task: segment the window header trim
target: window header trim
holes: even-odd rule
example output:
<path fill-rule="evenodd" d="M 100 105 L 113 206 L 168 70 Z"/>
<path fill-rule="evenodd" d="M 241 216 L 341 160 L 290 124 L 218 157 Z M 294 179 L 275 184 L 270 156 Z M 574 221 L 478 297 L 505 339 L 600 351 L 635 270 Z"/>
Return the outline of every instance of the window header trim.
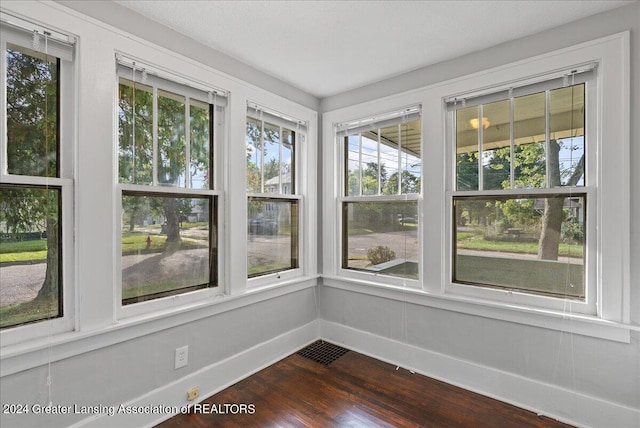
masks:
<path fill-rule="evenodd" d="M 162 69 L 139 60 L 116 52 L 116 64 L 118 76 L 139 83 L 158 87 L 162 89 L 188 96 L 188 97 L 219 106 L 224 107 L 227 105 L 228 92 L 224 90 L 190 79 Z"/>
<path fill-rule="evenodd" d="M 546 91 L 575 85 L 595 79 L 597 71 L 597 63 L 593 62 L 568 69 L 560 72 L 548 74 L 535 78 L 517 82 L 516 84 L 500 89 L 490 88 L 480 91 L 474 93 L 450 97 L 444 100 L 446 105 L 447 111 L 454 111 L 465 108 L 481 105 L 512 98 L 524 96 Z"/>
<path fill-rule="evenodd" d="M 347 122 L 334 124 L 336 135 L 339 138 L 360 133 L 366 131 L 370 131 L 419 120 L 421 116 L 421 105 L 408 107 L 374 116 L 369 117 Z"/>
<path fill-rule="evenodd" d="M 257 120 L 262 120 L 269 123 L 287 128 L 296 132 L 306 133 L 308 128 L 308 121 L 295 118 L 284 114 L 277 111 L 261 105 L 252 101 L 247 101 L 247 116 Z"/>
<path fill-rule="evenodd" d="M 72 36 L 36 24 L 2 12 L 0 15 L 0 36 L 3 41 L 31 49 L 38 52 L 56 57 L 66 61 L 72 61 L 74 53 L 76 38 Z"/>

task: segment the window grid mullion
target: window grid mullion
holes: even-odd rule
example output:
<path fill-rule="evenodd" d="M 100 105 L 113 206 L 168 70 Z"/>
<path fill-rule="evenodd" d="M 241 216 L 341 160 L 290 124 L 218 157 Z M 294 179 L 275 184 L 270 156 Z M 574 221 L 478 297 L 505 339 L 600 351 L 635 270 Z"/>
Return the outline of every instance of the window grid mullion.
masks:
<path fill-rule="evenodd" d="M 260 164 L 261 176 L 260 181 L 261 183 L 260 192 L 264 194 L 264 169 L 265 171 L 264 159 L 265 134 L 264 120 L 260 119 L 261 124 L 260 143 L 260 152 L 261 166 Z"/>
<path fill-rule="evenodd" d="M 378 178 L 377 179 L 377 193 L 379 196 L 382 192 L 382 186 L 381 165 L 381 133 L 381 129 L 378 129 L 377 148 L 377 162 L 378 166 L 377 171 Z"/>
<path fill-rule="evenodd" d="M 550 158 L 549 156 L 551 144 L 550 143 L 550 91 L 546 89 L 545 94 L 545 169 L 545 187 L 550 188 L 551 186 L 549 174 L 550 172 Z"/>
<path fill-rule="evenodd" d="M 152 185 L 157 187 L 158 183 L 158 163 L 159 161 L 158 144 L 158 89 L 155 85 L 153 88 L 152 105 L 152 142 L 153 146 L 152 151 Z"/>
<path fill-rule="evenodd" d="M 282 178 L 282 165 L 283 157 L 282 159 L 283 151 L 283 130 L 282 126 L 279 126 L 279 132 L 278 136 L 279 136 L 278 140 L 279 144 L 279 151 L 278 174 L 279 181 L 278 186 L 278 191 L 281 195 L 283 193 Z"/>
<path fill-rule="evenodd" d="M 401 184 L 402 180 L 402 173 L 401 175 L 402 169 L 402 133 L 401 124 L 397 124 L 398 132 L 398 157 L 397 180 L 397 196 L 402 194 Z"/>
<path fill-rule="evenodd" d="M 483 122 L 483 105 L 479 105 L 478 108 L 478 190 L 484 190 L 483 169 L 483 133 L 484 129 Z"/>
<path fill-rule="evenodd" d="M 1 40 L 0 43 L 0 47 L 2 50 L 2 54 L 0 60 L 0 70 L 4 71 L 1 77 L 3 88 L 5 88 L 4 94 L 1 98 L 0 103 L 0 107 L 4 113 L 0 126 L 1 131 L 0 134 L 0 155 L 1 153 L 0 176 L 8 173 L 8 162 L 7 157 L 8 144 L 7 137 L 8 133 L 7 126 L 8 126 L 6 114 L 7 110 L 7 99 L 6 95 L 7 79 L 6 73 L 7 67 L 6 54 L 7 48 L 7 44 L 5 40 Z"/>
<path fill-rule="evenodd" d="M 359 142 L 359 159 L 358 163 L 359 167 L 358 170 L 359 176 L 358 185 L 359 189 L 358 191 L 358 195 L 361 196 L 363 195 L 363 191 L 362 180 L 363 176 L 362 172 L 362 134 L 360 133 L 358 134 Z"/>
<path fill-rule="evenodd" d="M 190 132 L 190 100 L 189 96 L 185 96 L 185 137 L 184 141 L 185 151 L 185 188 L 191 188 L 190 161 L 191 156 L 190 149 L 191 144 L 190 141 L 191 137 Z"/>
<path fill-rule="evenodd" d="M 510 188 L 515 188 L 515 152 L 514 119 L 514 98 L 510 96 Z"/>

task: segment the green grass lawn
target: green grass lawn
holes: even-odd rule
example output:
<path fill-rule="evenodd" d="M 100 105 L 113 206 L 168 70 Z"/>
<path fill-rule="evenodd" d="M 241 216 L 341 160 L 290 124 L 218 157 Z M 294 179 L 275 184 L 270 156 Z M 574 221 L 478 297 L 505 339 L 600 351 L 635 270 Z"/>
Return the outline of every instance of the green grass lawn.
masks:
<path fill-rule="evenodd" d="M 507 241 L 487 240 L 480 234 L 472 232 L 459 232 L 457 235 L 457 248 L 482 251 L 502 252 L 511 253 L 534 254 L 538 254 L 538 242 L 522 241 Z M 583 244 L 576 244 L 560 243 L 559 248 L 559 254 L 580 257 L 583 253 L 584 249 Z"/>
<path fill-rule="evenodd" d="M 45 238 L 40 240 L 34 240 L 10 242 L 0 242 L 0 263 L 11 263 L 41 261 L 45 261 L 47 256 L 47 242 Z M 164 251 L 165 248 L 166 236 L 158 235 L 151 235 L 151 246 L 147 248 L 147 234 L 135 232 L 131 234 L 125 234 L 122 238 L 122 255 L 134 254 L 141 252 L 155 253 Z M 206 247 L 207 246 L 191 240 L 186 239 L 181 242 L 180 249 L 189 249 Z M 201 227 L 201 223 L 190 223 L 196 227 Z"/>
<path fill-rule="evenodd" d="M 136 233 L 129 234 L 123 235 L 122 240 L 122 255 L 128 255 L 140 253 L 157 253 L 165 251 L 166 236 L 158 235 L 152 235 Z M 188 249 L 205 248 L 208 246 L 195 240 L 187 239 L 182 239 L 180 243 L 179 249 Z M 151 236 L 151 243 L 149 247 L 147 247 L 147 237 Z"/>
<path fill-rule="evenodd" d="M 362 235 L 376 233 L 383 233 L 396 232 L 417 230 L 418 225 L 413 223 L 406 223 L 403 225 L 398 224 L 384 225 L 367 225 L 367 227 L 352 227 L 348 228 L 348 235 L 351 236 Z"/>
<path fill-rule="evenodd" d="M 281 270 L 290 268 L 290 264 L 280 263 L 276 263 L 266 264 L 267 263 L 259 265 L 253 266 L 248 267 L 248 277 L 254 276 L 260 274 L 274 272 Z"/>
<path fill-rule="evenodd" d="M 52 318 L 58 315 L 58 303 L 56 299 L 52 300 L 44 300 L 40 299 L 0 308 L 0 327 L 4 327 L 21 324 L 44 319 Z"/>
<path fill-rule="evenodd" d="M 166 236 L 142 234 L 133 232 L 135 233 L 122 235 L 122 255 L 139 253 L 140 251 L 153 253 L 154 252 L 160 252 L 164 251 L 166 239 Z M 147 237 L 151 236 L 151 245 L 147 248 Z"/>
<path fill-rule="evenodd" d="M 46 260 L 47 250 L 47 243 L 46 239 L 42 239 L 38 240 L 15 241 L 5 242 L 0 242 L 0 263 L 11 263 Z"/>

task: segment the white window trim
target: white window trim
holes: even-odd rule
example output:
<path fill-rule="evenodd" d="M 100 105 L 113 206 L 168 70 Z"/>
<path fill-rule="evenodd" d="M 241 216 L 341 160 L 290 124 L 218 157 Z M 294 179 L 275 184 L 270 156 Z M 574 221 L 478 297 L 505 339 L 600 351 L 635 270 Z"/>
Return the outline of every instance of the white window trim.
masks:
<path fill-rule="evenodd" d="M 0 122 L 0 183 L 6 184 L 50 186 L 60 187 L 62 210 L 59 214 L 62 224 L 62 233 L 61 237 L 62 251 L 61 257 L 63 305 L 63 316 L 49 320 L 43 320 L 32 323 L 9 327 L 0 331 L 0 341 L 3 347 L 71 331 L 77 330 L 76 309 L 76 300 L 77 292 L 75 282 L 77 268 L 76 259 L 76 243 L 74 239 L 75 197 L 75 187 L 77 118 L 76 104 L 78 64 L 69 53 L 76 49 L 65 44 L 63 49 L 57 49 L 57 42 L 53 41 L 51 55 L 60 59 L 60 72 L 59 81 L 60 85 L 59 152 L 59 177 L 44 177 L 7 174 L 7 125 L 5 112 L 7 107 L 6 92 L 3 88 L 0 104 L 3 118 Z M 13 33 L 10 27 L 5 30 L 4 20 L 15 22 L 24 28 L 29 27 L 39 32 L 41 39 L 43 30 L 54 31 L 38 24 L 8 15 L 3 12 L 3 35 L 0 45 L 2 52 L 0 64 L 2 87 L 6 89 L 6 56 L 7 42 L 32 49 L 31 45 L 25 45 L 25 40 Z M 77 37 L 56 32 L 54 36 L 63 38 L 73 44 L 79 41 Z"/>
<path fill-rule="evenodd" d="M 629 181 L 630 95 L 629 32 L 623 32 L 514 63 L 389 97 L 324 113 L 324 230 L 323 277 L 329 286 L 409 301 L 424 305 L 556 330 L 627 342 L 634 327 L 630 323 L 630 243 L 629 239 L 630 223 Z M 446 193 L 449 170 L 443 166 L 447 157 L 446 137 L 446 100 L 452 96 L 553 72 L 589 62 L 598 62 L 597 108 L 598 136 L 588 136 L 591 150 L 597 150 L 599 175 L 595 192 L 597 199 L 597 259 L 588 269 L 598 269 L 597 314 L 579 314 L 568 308 L 542 308 L 515 302 L 501 302 L 487 298 L 452 294 L 449 289 L 448 260 L 449 222 L 447 215 L 450 195 Z M 341 228 L 338 206 L 342 189 L 340 182 L 342 164 L 333 124 L 414 103 L 423 104 L 423 193 L 421 234 L 423 261 L 420 289 L 412 290 L 400 284 L 390 284 L 377 278 L 346 275 L 340 268 L 339 250 Z M 607 152 L 602 151 L 605 137 Z"/>
<path fill-rule="evenodd" d="M 314 288 L 318 285 L 316 224 L 317 214 L 317 111 L 290 100 L 169 49 L 86 16 L 81 16 L 54 2 L 14 2 L 10 5 L 2 4 L 2 10 L 28 21 L 56 23 L 55 32 L 77 34 L 73 79 L 69 81 L 75 92 L 73 97 L 65 98 L 74 114 L 62 118 L 69 121 L 70 145 L 74 151 L 63 154 L 63 161 L 74 173 L 73 199 L 69 199 L 72 215 L 64 226 L 74 241 L 62 250 L 73 252 L 65 260 L 65 270 L 72 277 L 66 283 L 74 294 L 65 294 L 73 300 L 66 307 L 74 310 L 69 327 L 57 332 L 41 324 L 25 325 L 37 334 L 25 336 L 21 326 L 15 342 L 5 341 L 5 336 L 0 337 L 0 377 L 39 367 L 160 331 L 206 319 L 218 314 Z M 216 188 L 220 193 L 218 202 L 219 290 L 223 295 L 205 299 L 199 296 L 188 304 L 185 293 L 177 299 L 165 298 L 169 303 L 165 308 L 145 306 L 145 312 L 118 319 L 115 283 L 120 274 L 116 262 L 120 256 L 115 244 L 121 239 L 114 224 L 120 192 L 117 182 L 117 150 L 113 147 L 117 138 L 117 81 L 113 58 L 116 52 L 125 52 L 153 63 L 167 65 L 165 70 L 195 82 L 206 82 L 214 87 L 227 89 L 228 103 L 223 112 L 217 107 L 215 152 L 218 162 L 215 171 Z M 244 140 L 247 100 L 252 100 L 309 121 L 306 163 L 300 179 L 306 185 L 304 218 L 300 223 L 307 234 L 303 244 L 307 260 L 302 277 L 247 289 L 246 264 L 246 222 L 236 220 L 246 216 L 245 169 L 228 167 L 244 163 L 245 148 L 230 142 Z M 94 214 L 105 227 L 95 228 Z M 99 248 L 98 255 L 91 255 L 92 248 Z M 80 74 L 79 69 L 89 69 L 91 73 Z"/>
<path fill-rule="evenodd" d="M 388 105 L 384 109 L 374 110 L 371 114 L 363 115 L 357 110 L 352 113 L 356 115 L 361 114 L 359 119 L 340 120 L 325 122 L 325 132 L 327 132 L 327 124 L 331 126 L 332 143 L 337 169 L 331 177 L 335 177 L 334 183 L 337 201 L 334 208 L 334 213 L 338 236 L 334 246 L 337 257 L 335 268 L 338 276 L 357 280 L 365 280 L 374 283 L 420 289 L 424 272 L 423 263 L 424 254 L 423 250 L 424 246 L 423 239 L 418 239 L 418 279 L 414 279 L 378 273 L 371 271 L 352 269 L 342 267 L 343 254 L 342 235 L 344 227 L 342 209 L 343 204 L 349 202 L 405 202 L 413 201 L 417 202 L 418 218 L 422 219 L 422 195 L 424 183 L 424 170 L 421 171 L 421 193 L 386 195 L 381 194 L 349 196 L 345 195 L 345 184 L 347 179 L 345 166 L 348 161 L 345 157 L 345 138 L 356 134 L 361 138 L 361 131 L 375 128 L 379 129 L 407 122 L 420 120 L 423 128 L 421 102 L 409 102 Z M 422 220 L 418 221 L 418 238 L 423 238 Z M 424 149 L 424 137 L 420 144 L 422 154 Z M 402 191 L 399 185 L 398 192 Z"/>
<path fill-rule="evenodd" d="M 155 143 L 153 156 L 154 184 L 147 185 L 120 183 L 118 171 L 114 171 L 115 188 L 114 231 L 121 231 L 122 198 L 125 191 L 135 191 L 150 194 L 171 194 L 178 197 L 182 195 L 207 196 L 214 198 L 217 202 L 217 255 L 217 277 L 215 286 L 184 292 L 125 305 L 122 302 L 122 242 L 120 233 L 115 233 L 113 244 L 115 251 L 113 263 L 114 279 L 114 321 L 138 317 L 153 313 L 169 313 L 177 308 L 213 300 L 225 295 L 224 242 L 225 229 L 224 224 L 224 191 L 220 189 L 222 185 L 222 170 L 223 161 L 219 158 L 220 152 L 217 148 L 225 145 L 227 124 L 225 110 L 227 91 L 212 87 L 211 91 L 223 94 L 217 101 L 210 97 L 209 102 L 214 105 L 213 146 L 210 150 L 214 151 L 213 164 L 209 166 L 213 173 L 212 177 L 214 189 L 201 189 L 185 187 L 157 185 L 156 168 L 157 157 Z M 178 76 L 143 60 L 138 60 L 141 68 L 147 67 L 153 73 L 150 77 L 153 83 L 154 105 L 157 103 L 156 98 L 157 91 L 165 89 L 163 84 L 171 85 L 171 91 L 185 93 L 188 100 L 192 85 L 201 91 L 200 86 L 196 80 L 192 80 L 187 76 L 176 77 L 176 81 L 166 80 Z M 118 121 L 117 115 L 114 113 L 114 160 L 118 159 L 118 143 L 117 139 Z M 117 71 L 114 75 L 114 108 L 117 110 L 119 78 L 124 76 Z M 119 52 L 115 55 L 119 62 L 130 57 Z M 185 176 L 185 186 L 190 182 L 189 178 Z M 203 97 L 193 97 L 198 100 Z M 183 91 L 179 91 L 183 85 Z M 154 118 L 154 124 L 158 121 Z"/>
<path fill-rule="evenodd" d="M 260 120 L 255 111 L 263 111 L 264 121 L 272 124 L 290 129 L 296 132 L 295 161 L 295 194 L 246 192 L 246 185 L 244 190 L 245 198 L 245 205 L 249 197 L 276 199 L 287 201 L 298 200 L 298 267 L 277 272 L 273 272 L 249 278 L 247 261 L 246 284 L 246 290 L 257 290 L 286 284 L 294 280 L 316 276 L 315 257 L 316 233 L 313 229 L 315 214 L 309 205 L 313 205 L 315 182 L 315 159 L 313 155 L 316 151 L 315 138 L 311 138 L 315 129 L 313 117 L 301 109 L 295 109 L 288 105 L 282 105 L 271 108 L 272 103 L 247 100 L 245 118 L 249 117 Z M 245 254 L 247 258 L 248 250 L 248 232 L 245 226 Z"/>
<path fill-rule="evenodd" d="M 446 200 L 445 204 L 446 234 L 448 238 L 445 243 L 445 271 L 447 275 L 444 282 L 445 293 L 470 297 L 483 300 L 550 309 L 564 312 L 597 315 L 598 310 L 596 306 L 597 290 L 596 250 L 587 250 L 584 262 L 585 300 L 581 301 L 541 295 L 514 290 L 508 290 L 486 286 L 456 283 L 452 282 L 453 250 L 452 238 L 453 234 L 452 208 L 454 196 L 494 196 L 527 195 L 533 197 L 537 195 L 562 194 L 568 197 L 572 194 L 587 194 L 586 215 L 585 246 L 597 247 L 597 233 L 596 224 L 598 220 L 597 208 L 598 180 L 597 152 L 602 153 L 601 147 L 596 147 L 596 143 L 602 140 L 599 130 L 597 114 L 598 91 L 597 78 L 591 78 L 585 88 L 585 139 L 586 143 L 585 160 L 585 186 L 525 189 L 483 190 L 457 191 L 455 179 L 456 172 L 454 151 L 455 135 L 454 111 L 446 112 L 447 125 L 445 130 L 446 146 Z M 544 83 L 550 76 L 539 76 Z M 499 91 L 501 87 L 494 87 L 492 91 Z"/>

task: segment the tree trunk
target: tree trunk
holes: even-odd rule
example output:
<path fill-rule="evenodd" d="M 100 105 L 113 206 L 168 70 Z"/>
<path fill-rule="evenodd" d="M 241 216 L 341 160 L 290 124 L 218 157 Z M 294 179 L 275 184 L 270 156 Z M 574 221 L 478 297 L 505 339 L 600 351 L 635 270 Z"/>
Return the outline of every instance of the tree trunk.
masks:
<path fill-rule="evenodd" d="M 180 217 L 177 204 L 174 198 L 166 197 L 168 198 L 163 198 L 163 206 L 166 219 L 166 232 L 167 236 L 166 243 L 166 248 L 169 250 L 173 250 L 178 249 L 181 240 L 179 226 Z"/>
<path fill-rule="evenodd" d="M 538 259 L 545 260 L 558 260 L 559 246 L 561 235 L 561 228 L 564 217 L 563 206 L 564 202 L 564 198 L 545 198 L 544 211 L 542 221 L 542 229 L 539 244 Z M 549 145 L 550 149 L 547 154 L 549 161 L 549 169 L 547 172 L 549 175 L 549 187 L 556 187 L 561 185 L 559 154 L 560 150 L 560 146 L 555 140 L 551 140 Z M 567 186 L 574 186 L 580 179 L 584 173 L 584 164 L 585 160 L 583 154 L 567 183 Z"/>
<path fill-rule="evenodd" d="M 47 264 L 44 282 L 36 297 L 36 300 L 50 300 L 57 299 L 59 294 L 59 274 L 60 270 L 59 259 L 59 230 L 58 223 L 55 218 L 48 217 L 46 221 L 47 228 L 47 255 L 46 264 Z"/>
<path fill-rule="evenodd" d="M 130 215 L 130 217 L 129 222 L 130 220 L 129 228 L 129 232 L 133 232 L 134 230 L 135 225 L 136 211 L 138 210 L 132 209 Z"/>
<path fill-rule="evenodd" d="M 561 228 L 564 217 L 563 206 L 564 198 L 545 198 L 544 212 L 542 220 L 542 229 L 539 244 L 538 258 L 542 260 L 557 260 L 558 258 L 560 237 L 561 233 Z"/>

